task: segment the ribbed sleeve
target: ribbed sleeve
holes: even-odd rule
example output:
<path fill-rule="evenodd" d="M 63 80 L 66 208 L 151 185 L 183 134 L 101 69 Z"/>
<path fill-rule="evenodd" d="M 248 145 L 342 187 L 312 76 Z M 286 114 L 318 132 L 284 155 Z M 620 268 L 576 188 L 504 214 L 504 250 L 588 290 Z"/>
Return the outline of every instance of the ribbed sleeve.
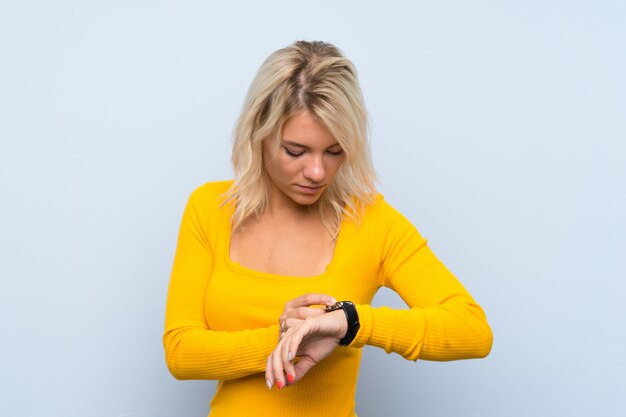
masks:
<path fill-rule="evenodd" d="M 278 325 L 255 329 L 234 331 L 217 331 L 209 328 L 204 313 L 204 295 L 213 267 L 214 253 L 213 243 L 216 237 L 211 233 L 216 229 L 212 223 L 217 217 L 219 212 L 208 213 L 209 208 L 214 207 L 219 195 L 215 193 L 207 194 L 197 190 L 191 196 L 186 206 L 181 224 L 173 267 L 171 275 L 167 301 L 165 331 L 163 339 L 167 366 L 173 375 L 179 379 L 231 379 L 263 371 L 267 357 L 277 343 Z"/>
<path fill-rule="evenodd" d="M 346 221 L 342 223 L 333 258 L 323 274 L 310 277 L 281 276 L 261 271 L 253 271 L 229 259 L 231 207 L 222 206 L 220 197 L 233 182 L 207 183 L 192 193 L 184 211 L 169 285 L 163 341 L 167 366 L 177 379 L 219 379 L 220 383 L 211 403 L 210 417 L 244 416 L 269 417 L 289 416 L 314 417 L 325 414 L 341 417 L 355 417 L 354 402 L 361 349 L 366 344 L 397 353 L 410 360 L 425 359 L 439 361 L 483 357 L 491 351 L 492 335 L 483 311 L 457 279 L 435 256 L 414 226 L 380 197 L 367 209 L 360 225 Z M 310 370 L 298 383 L 280 390 L 266 388 L 264 375 L 266 360 L 278 342 L 278 320 L 286 302 L 306 293 L 320 293 L 355 302 L 361 324 L 360 330 L 349 348 L 338 347 L 326 358 Z M 380 286 L 386 286 L 397 292 L 407 304 L 407 308 L 372 307 L 370 303 Z"/>
<path fill-rule="evenodd" d="M 366 344 L 382 348 L 388 353 L 395 352 L 410 360 L 423 359 L 441 361 L 485 357 L 490 351 L 492 344 L 492 333 L 481 308 L 451 272 L 437 259 L 413 225 L 392 207 L 383 202 L 378 214 L 382 227 L 378 227 L 373 242 L 380 242 L 382 258 L 379 270 L 381 284 L 392 289 L 400 295 L 410 308 L 404 310 L 385 307 L 373 308 L 368 305 L 358 305 L 357 308 L 361 322 L 361 329 L 351 346 L 360 347 Z"/>

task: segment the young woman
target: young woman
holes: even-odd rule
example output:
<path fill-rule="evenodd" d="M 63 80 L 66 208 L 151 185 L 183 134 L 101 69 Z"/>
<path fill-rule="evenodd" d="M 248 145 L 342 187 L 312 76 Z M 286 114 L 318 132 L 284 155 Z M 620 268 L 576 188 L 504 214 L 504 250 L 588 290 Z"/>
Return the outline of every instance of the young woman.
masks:
<path fill-rule="evenodd" d="M 493 338 L 482 309 L 432 252 L 415 228 L 374 190 L 375 176 L 369 152 L 366 124 L 367 116 L 354 66 L 335 46 L 320 42 L 299 42 L 271 54 L 259 70 L 251 86 L 235 130 L 233 152 L 234 180 L 208 183 L 193 192 L 184 211 L 168 294 L 164 341 L 167 366 L 177 379 L 216 379 L 220 381 L 212 401 L 210 416 L 356 416 L 354 400 L 361 349 L 366 343 L 399 354 L 412 361 L 419 359 L 440 361 L 484 357 L 489 353 Z M 372 308 L 370 302 L 381 285 L 395 290 L 408 305 L 408 309 Z"/>

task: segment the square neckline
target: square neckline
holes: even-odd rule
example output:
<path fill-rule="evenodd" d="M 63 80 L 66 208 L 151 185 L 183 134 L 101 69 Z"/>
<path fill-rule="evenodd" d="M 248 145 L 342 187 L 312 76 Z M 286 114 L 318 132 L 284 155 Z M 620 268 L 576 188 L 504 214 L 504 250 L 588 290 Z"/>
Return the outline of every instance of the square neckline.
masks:
<path fill-rule="evenodd" d="M 335 268 L 337 262 L 337 256 L 341 242 L 343 241 L 342 237 L 343 233 L 345 220 L 342 218 L 336 240 L 331 260 L 326 266 L 324 271 L 320 274 L 308 276 L 294 275 L 282 275 L 253 269 L 242 265 L 231 258 L 230 253 L 232 230 L 232 223 L 230 220 L 231 211 L 227 209 L 228 221 L 224 223 L 225 247 L 223 256 L 226 266 L 234 272 L 243 273 L 247 275 L 269 279 L 280 280 L 318 280 L 323 279 L 330 275 Z"/>

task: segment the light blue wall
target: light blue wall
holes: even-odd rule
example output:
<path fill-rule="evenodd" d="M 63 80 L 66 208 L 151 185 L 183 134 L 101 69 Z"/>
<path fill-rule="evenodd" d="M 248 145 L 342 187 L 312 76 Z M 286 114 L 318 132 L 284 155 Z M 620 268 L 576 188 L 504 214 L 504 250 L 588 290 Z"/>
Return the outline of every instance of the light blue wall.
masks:
<path fill-rule="evenodd" d="M 486 309 L 496 337 L 492 354 L 487 360 L 450 363 L 411 362 L 366 347 L 358 394 L 359 416 L 499 417 L 615 416 L 623 413 L 625 320 L 622 304 L 626 277 L 626 170 L 624 161 L 626 133 L 626 10 L 624 1 L 470 1 L 301 2 L 99 1 L 4 1 L 0 5 L 0 301 L 1 343 L 0 416 L 206 417 L 214 382 L 177 382 L 165 370 L 161 342 L 165 295 L 181 212 L 189 192 L 204 181 L 229 178 L 230 135 L 246 89 L 260 63 L 269 53 L 298 39 L 322 39 L 338 44 L 358 67 L 371 117 L 374 156 L 385 197 L 415 223 L 439 255 Z M 402 306 L 397 296 L 383 290 L 375 303 Z"/>

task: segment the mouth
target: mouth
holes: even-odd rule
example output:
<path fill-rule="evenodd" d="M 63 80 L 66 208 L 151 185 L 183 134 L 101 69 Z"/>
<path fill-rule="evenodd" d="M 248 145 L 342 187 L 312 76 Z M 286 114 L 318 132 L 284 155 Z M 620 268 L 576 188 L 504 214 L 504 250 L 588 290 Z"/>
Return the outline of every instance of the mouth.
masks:
<path fill-rule="evenodd" d="M 309 186 L 301 185 L 297 184 L 296 187 L 302 192 L 308 194 L 316 194 L 320 192 L 324 187 L 320 185 L 321 186 Z"/>

